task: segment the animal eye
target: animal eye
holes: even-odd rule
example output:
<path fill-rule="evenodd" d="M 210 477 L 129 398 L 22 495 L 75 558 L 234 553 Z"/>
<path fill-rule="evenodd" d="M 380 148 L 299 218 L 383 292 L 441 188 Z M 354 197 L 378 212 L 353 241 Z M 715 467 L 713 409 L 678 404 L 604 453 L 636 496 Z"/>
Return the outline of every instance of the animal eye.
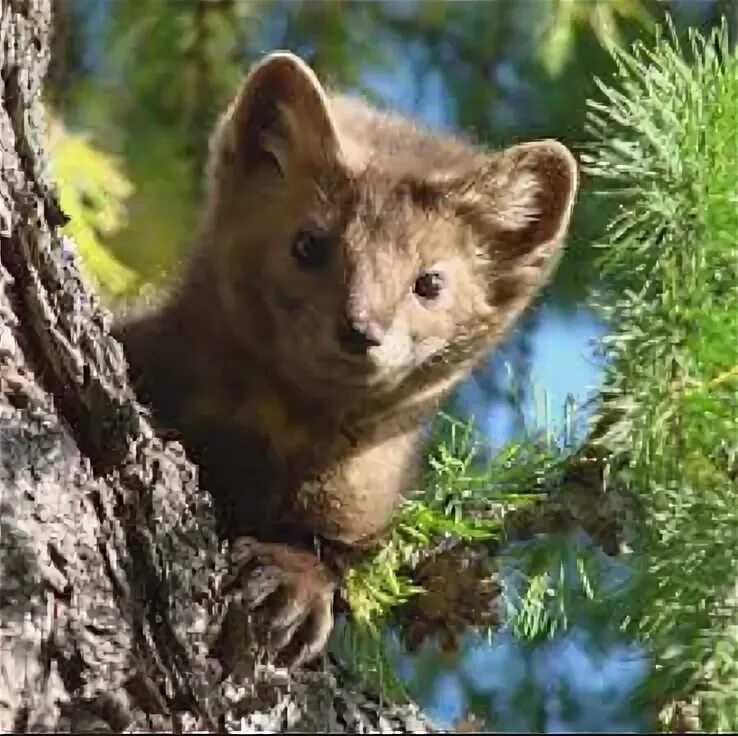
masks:
<path fill-rule="evenodd" d="M 330 256 L 330 242 L 327 235 L 320 233 L 312 233 L 305 231 L 299 231 L 293 239 L 291 252 L 293 257 L 301 267 L 309 269 L 317 269 L 326 265 Z"/>
<path fill-rule="evenodd" d="M 414 285 L 414 290 L 415 294 L 424 299 L 431 300 L 436 299 L 439 295 L 443 286 L 443 277 L 437 272 L 427 272 L 418 277 Z"/>

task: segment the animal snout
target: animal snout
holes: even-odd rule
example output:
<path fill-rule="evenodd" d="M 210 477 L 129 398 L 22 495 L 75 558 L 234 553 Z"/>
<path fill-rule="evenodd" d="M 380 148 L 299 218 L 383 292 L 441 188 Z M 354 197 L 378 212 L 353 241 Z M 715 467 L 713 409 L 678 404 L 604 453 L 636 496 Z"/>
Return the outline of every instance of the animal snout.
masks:
<path fill-rule="evenodd" d="M 368 320 L 354 320 L 347 318 L 340 326 L 338 332 L 338 342 L 343 352 L 353 355 L 365 355 L 369 349 L 381 345 L 386 331 L 384 327 L 376 321 Z"/>

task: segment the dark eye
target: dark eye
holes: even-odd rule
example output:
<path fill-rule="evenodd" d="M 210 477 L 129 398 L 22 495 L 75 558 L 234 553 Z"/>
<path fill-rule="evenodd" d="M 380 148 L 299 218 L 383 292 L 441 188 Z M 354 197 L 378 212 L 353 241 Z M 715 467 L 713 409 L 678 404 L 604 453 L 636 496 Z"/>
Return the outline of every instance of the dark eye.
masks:
<path fill-rule="evenodd" d="M 301 267 L 309 269 L 317 269 L 326 265 L 330 256 L 330 241 L 328 236 L 322 233 L 312 233 L 305 231 L 300 231 L 295 235 L 292 245 L 292 255 Z"/>
<path fill-rule="evenodd" d="M 414 285 L 414 290 L 415 294 L 424 299 L 431 300 L 436 299 L 439 295 L 443 286 L 443 277 L 437 272 L 427 272 L 418 277 Z"/>

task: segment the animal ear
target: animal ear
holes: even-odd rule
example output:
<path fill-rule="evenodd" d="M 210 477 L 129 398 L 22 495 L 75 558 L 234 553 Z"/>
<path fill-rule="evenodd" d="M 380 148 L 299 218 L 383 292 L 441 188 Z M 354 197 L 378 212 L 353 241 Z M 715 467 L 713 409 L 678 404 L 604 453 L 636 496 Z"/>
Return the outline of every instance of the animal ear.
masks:
<path fill-rule="evenodd" d="M 310 67 L 298 57 L 288 52 L 275 52 L 266 56 L 251 69 L 231 107 L 230 117 L 230 133 L 235 155 L 245 167 L 258 166 L 271 160 L 284 173 L 289 165 L 298 161 L 317 164 L 337 159 L 340 149 L 337 132 L 329 109 L 326 92 Z"/>
<path fill-rule="evenodd" d="M 478 233 L 482 260 L 488 263 L 495 301 L 498 306 L 507 299 L 527 303 L 535 290 L 543 284 L 554 267 L 569 226 L 578 184 L 578 171 L 575 158 L 566 146 L 554 140 L 542 140 L 513 146 L 491 157 L 456 191 L 455 202 L 457 214 Z"/>

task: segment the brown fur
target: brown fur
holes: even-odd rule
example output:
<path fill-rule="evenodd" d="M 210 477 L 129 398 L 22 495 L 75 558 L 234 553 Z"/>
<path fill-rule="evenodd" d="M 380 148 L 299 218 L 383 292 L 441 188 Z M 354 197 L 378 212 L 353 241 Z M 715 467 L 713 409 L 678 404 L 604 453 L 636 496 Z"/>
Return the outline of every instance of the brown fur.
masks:
<path fill-rule="evenodd" d="M 435 136 L 397 115 L 377 111 L 360 101 L 328 95 L 308 67 L 291 54 L 277 52 L 255 66 L 213 135 L 208 190 L 199 243 L 180 285 L 163 309 L 119 327 L 136 384 L 162 424 L 173 429 L 200 465 L 203 485 L 216 495 L 228 535 L 258 537 L 249 544 L 251 570 L 276 566 L 272 543 L 286 545 L 280 559 L 282 601 L 300 599 L 301 620 L 321 618 L 321 625 L 303 626 L 303 659 L 321 649 L 326 635 L 325 590 L 336 582 L 315 559 L 314 594 L 308 593 L 304 552 L 292 567 L 285 559 L 315 534 L 333 549 L 361 549 L 381 535 L 402 492 L 411 487 L 417 463 L 420 427 L 442 397 L 492 348 L 546 280 L 567 229 L 577 184 L 576 163 L 565 147 L 552 141 L 524 144 L 493 155 L 454 138 Z M 322 233 L 330 255 L 323 269 L 301 269 L 290 250 L 299 230 Z M 345 354 L 336 335 L 348 320 L 377 342 L 363 354 Z M 435 301 L 420 299 L 413 291 L 415 280 L 428 269 L 442 274 L 443 288 Z"/>

